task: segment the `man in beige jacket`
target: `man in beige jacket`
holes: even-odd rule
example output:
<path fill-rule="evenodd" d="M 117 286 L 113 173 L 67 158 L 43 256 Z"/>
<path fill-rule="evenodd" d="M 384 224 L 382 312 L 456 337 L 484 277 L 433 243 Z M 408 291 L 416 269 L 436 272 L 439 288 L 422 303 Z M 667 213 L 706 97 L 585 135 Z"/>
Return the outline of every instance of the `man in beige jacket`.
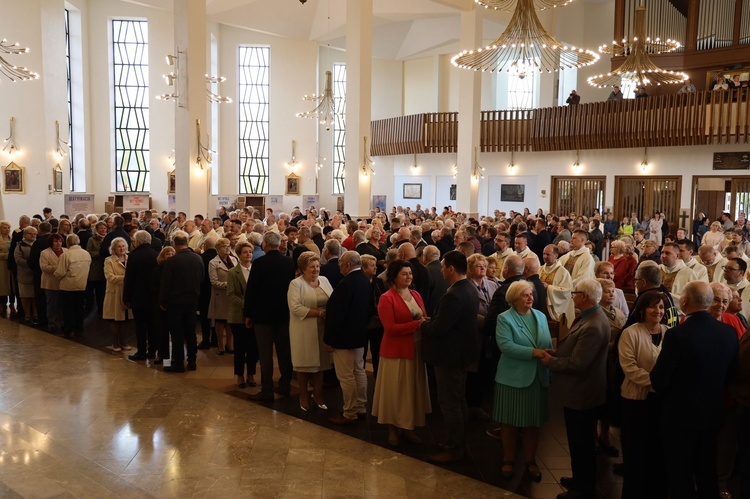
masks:
<path fill-rule="evenodd" d="M 64 321 L 63 331 L 66 337 L 72 334 L 80 335 L 83 329 L 84 311 L 84 295 L 87 284 L 89 270 L 91 263 L 91 256 L 87 251 L 81 248 L 79 237 L 75 234 L 69 234 L 66 240 L 67 251 L 62 254 L 58 262 L 58 267 L 54 274 L 60 281 L 60 289 L 62 301 Z"/>

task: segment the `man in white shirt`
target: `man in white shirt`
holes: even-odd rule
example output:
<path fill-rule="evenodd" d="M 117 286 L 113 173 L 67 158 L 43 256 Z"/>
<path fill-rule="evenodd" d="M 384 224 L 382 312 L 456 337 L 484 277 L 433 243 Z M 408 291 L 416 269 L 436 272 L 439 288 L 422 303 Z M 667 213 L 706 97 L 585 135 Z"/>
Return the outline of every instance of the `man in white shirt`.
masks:
<path fill-rule="evenodd" d="M 678 314 L 683 315 L 679 306 L 681 296 L 683 292 L 684 287 L 689 283 L 696 280 L 695 275 L 691 269 L 686 266 L 684 261 L 679 256 L 679 246 L 674 243 L 667 243 L 663 245 L 661 256 L 662 264 L 658 266 L 662 275 L 662 285 L 668 289 L 673 298 Z"/>
<path fill-rule="evenodd" d="M 202 253 L 205 241 L 208 237 L 214 237 L 216 240 L 220 237 L 214 229 L 212 220 L 204 219 L 200 227 L 200 237 L 197 246 L 198 251 Z"/>
<path fill-rule="evenodd" d="M 561 265 L 570 273 L 573 280 L 573 288 L 580 281 L 584 279 L 595 279 L 594 269 L 595 263 L 590 251 L 586 248 L 585 244 L 588 239 L 588 233 L 580 229 L 576 229 L 571 237 L 570 246 L 570 251 L 560 258 Z"/>
<path fill-rule="evenodd" d="M 733 258 L 728 260 L 723 268 L 724 280 L 731 290 L 738 292 L 742 300 L 742 314 L 746 319 L 750 319 L 750 283 L 745 276 L 747 269 L 747 263 L 741 258 Z"/>
<path fill-rule="evenodd" d="M 510 235 L 505 232 L 500 232 L 495 238 L 495 246 L 496 252 L 492 256 L 498 260 L 498 269 L 502 269 L 505 261 L 508 257 L 517 254 L 510 247 Z M 500 276 L 499 280 L 504 282 L 504 278 Z"/>
<path fill-rule="evenodd" d="M 677 242 L 679 249 L 679 255 L 685 265 L 693 271 L 696 280 L 699 280 L 705 282 L 709 282 L 707 271 L 705 266 L 700 263 L 694 256 L 695 248 L 695 243 L 688 239 L 679 239 Z"/>
<path fill-rule="evenodd" d="M 188 247 L 192 249 L 193 251 L 197 251 L 199 243 L 201 239 L 201 233 L 196 227 L 194 220 L 188 219 L 184 222 L 182 230 L 186 232 L 188 236 Z"/>
<path fill-rule="evenodd" d="M 700 261 L 706 269 L 709 282 L 721 282 L 723 277 L 723 269 L 726 264 L 726 259 L 719 255 L 711 245 L 702 245 L 699 249 L 699 253 Z"/>
<path fill-rule="evenodd" d="M 539 271 L 540 279 L 543 283 L 547 292 L 547 305 L 550 318 L 559 322 L 564 319 L 568 327 L 570 327 L 575 317 L 575 312 L 571 292 L 573 289 L 572 279 L 570 275 L 558 261 L 558 250 L 556 245 L 552 244 L 546 246 L 543 252 L 543 257 L 545 265 L 541 267 Z"/>

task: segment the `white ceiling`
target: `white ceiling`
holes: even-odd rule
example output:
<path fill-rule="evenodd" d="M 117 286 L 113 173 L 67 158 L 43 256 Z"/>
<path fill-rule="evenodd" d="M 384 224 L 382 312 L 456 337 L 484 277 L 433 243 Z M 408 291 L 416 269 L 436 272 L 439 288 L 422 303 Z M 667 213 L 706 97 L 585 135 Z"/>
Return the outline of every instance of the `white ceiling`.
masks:
<path fill-rule="evenodd" d="M 399 60 L 432 55 L 457 53 L 459 49 L 461 11 L 473 8 L 473 0 L 373 0 L 373 57 Z M 304 5 L 298 0 L 206 0 L 207 17 L 211 21 L 288 38 L 313 40 L 339 48 L 345 48 L 346 0 L 307 0 Z M 482 11 L 485 19 L 484 32 L 489 41 L 501 33 L 510 18 L 510 14 L 490 11 Z M 167 10 L 172 8 L 173 0 L 124 0 Z M 601 2 L 610 0 L 577 0 L 588 2 Z"/>

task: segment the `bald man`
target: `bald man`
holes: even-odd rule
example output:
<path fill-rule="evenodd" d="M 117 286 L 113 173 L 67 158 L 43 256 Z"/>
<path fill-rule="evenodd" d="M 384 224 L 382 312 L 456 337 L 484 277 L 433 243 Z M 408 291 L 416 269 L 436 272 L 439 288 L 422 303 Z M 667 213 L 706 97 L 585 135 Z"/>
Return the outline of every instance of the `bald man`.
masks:
<path fill-rule="evenodd" d="M 699 254 L 700 260 L 706 269 L 709 282 L 722 282 L 723 278 L 723 269 L 726 264 L 726 259 L 716 252 L 712 245 L 702 245 L 699 249 Z"/>
<path fill-rule="evenodd" d="M 595 262 L 591 253 L 585 245 L 588 240 L 588 235 L 585 231 L 578 229 L 573 232 L 570 243 L 570 250 L 560 258 L 560 263 L 570 274 L 572 278 L 574 286 L 583 279 L 595 279 L 594 268 Z"/>

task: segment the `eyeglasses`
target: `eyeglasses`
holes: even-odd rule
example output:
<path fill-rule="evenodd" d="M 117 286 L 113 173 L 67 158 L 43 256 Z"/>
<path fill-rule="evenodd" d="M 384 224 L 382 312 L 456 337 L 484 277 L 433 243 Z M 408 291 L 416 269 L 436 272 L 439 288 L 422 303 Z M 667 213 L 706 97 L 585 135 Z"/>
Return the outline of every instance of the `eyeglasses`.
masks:
<path fill-rule="evenodd" d="M 741 271 L 741 269 L 739 268 L 734 268 L 726 267 L 725 266 L 724 271 Z"/>

